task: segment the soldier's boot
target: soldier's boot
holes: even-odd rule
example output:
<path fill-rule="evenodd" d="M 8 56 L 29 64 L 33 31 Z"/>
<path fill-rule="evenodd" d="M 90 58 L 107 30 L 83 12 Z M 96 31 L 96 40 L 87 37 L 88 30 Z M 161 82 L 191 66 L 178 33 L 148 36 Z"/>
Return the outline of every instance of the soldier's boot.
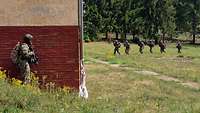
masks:
<path fill-rule="evenodd" d="M 130 49 L 127 49 L 127 53 L 129 56 L 129 53 Z"/>
<path fill-rule="evenodd" d="M 24 79 L 24 84 L 28 84 L 31 83 L 31 77 L 30 76 L 26 76 Z"/>
<path fill-rule="evenodd" d="M 126 47 L 125 52 L 128 56 L 129 54 L 129 49 L 127 48 Z"/>

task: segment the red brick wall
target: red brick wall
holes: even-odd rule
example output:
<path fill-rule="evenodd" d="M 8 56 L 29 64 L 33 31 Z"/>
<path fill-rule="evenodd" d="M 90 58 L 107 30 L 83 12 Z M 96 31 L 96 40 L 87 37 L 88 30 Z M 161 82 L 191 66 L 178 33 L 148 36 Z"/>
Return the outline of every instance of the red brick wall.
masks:
<path fill-rule="evenodd" d="M 24 34 L 29 33 L 33 35 L 34 36 L 33 43 L 34 48 L 37 53 L 39 57 L 39 64 L 37 65 L 32 65 L 31 67 L 32 71 L 37 71 L 37 75 L 39 76 L 40 80 L 40 82 L 44 82 L 41 78 L 46 78 L 45 82 L 54 82 L 57 84 L 55 85 L 64 86 L 68 86 L 76 88 L 80 87 L 79 86 L 79 61 L 80 57 L 79 53 L 79 27 L 77 26 L 44 26 L 46 27 L 38 26 L 31 26 L 33 27 L 27 26 L 21 27 L 11 26 L 7 27 L 1 26 L 0 29 L 0 67 L 2 67 L 7 70 L 8 70 L 10 76 L 18 78 L 20 78 L 19 73 L 19 72 L 16 68 L 12 63 L 10 57 L 10 53 L 13 47 L 14 47 Z"/>

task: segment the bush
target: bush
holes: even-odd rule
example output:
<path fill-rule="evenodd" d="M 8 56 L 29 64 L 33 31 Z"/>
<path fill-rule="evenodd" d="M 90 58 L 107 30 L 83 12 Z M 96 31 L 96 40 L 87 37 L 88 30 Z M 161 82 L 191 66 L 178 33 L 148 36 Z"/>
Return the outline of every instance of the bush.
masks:
<path fill-rule="evenodd" d="M 90 39 L 88 35 L 86 34 L 84 34 L 84 41 L 86 42 L 90 42 Z"/>
<path fill-rule="evenodd" d="M 84 36 L 84 41 L 87 42 L 93 41 L 97 40 L 97 35 L 93 33 L 94 34 L 85 33 Z"/>
<path fill-rule="evenodd" d="M 2 80 L 6 79 L 6 71 L 5 70 L 3 71 L 0 70 L 0 80 L 1 80 L 4 79 Z"/>

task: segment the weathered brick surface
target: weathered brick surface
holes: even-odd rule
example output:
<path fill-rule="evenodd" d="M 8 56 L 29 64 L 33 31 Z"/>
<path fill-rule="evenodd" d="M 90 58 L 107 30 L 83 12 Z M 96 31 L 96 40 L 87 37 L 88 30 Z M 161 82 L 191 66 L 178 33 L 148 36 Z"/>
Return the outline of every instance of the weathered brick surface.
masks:
<path fill-rule="evenodd" d="M 33 35 L 34 37 L 33 42 L 34 48 L 36 52 L 39 57 L 39 64 L 37 65 L 32 65 L 32 71 L 35 71 L 39 77 L 41 82 L 44 82 L 43 78 L 46 78 L 45 82 L 54 82 L 58 85 L 65 86 L 69 86 L 73 87 L 78 88 L 79 84 L 79 61 L 80 57 L 79 52 L 80 54 L 79 45 L 79 27 L 75 26 L 44 26 L 46 27 L 38 26 L 34 26 L 30 27 L 30 26 L 19 27 L 11 26 L 7 27 L 5 26 L 1 26 L 0 29 L 0 67 L 2 67 L 7 70 L 8 70 L 10 76 L 18 78 L 20 78 L 19 73 L 15 66 L 15 65 L 12 64 L 10 57 L 10 53 L 12 49 L 21 38 L 24 34 L 29 33 Z"/>

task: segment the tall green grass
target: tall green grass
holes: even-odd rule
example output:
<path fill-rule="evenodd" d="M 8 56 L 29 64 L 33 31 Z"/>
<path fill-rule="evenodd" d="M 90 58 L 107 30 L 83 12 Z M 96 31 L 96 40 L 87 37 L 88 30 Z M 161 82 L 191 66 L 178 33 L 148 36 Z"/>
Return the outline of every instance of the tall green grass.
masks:
<path fill-rule="evenodd" d="M 184 46 L 183 52 L 181 57 L 177 54 L 174 45 L 169 45 L 166 54 L 160 54 L 157 46 L 151 55 L 146 47 L 143 55 L 139 54 L 137 45 L 131 45 L 131 52 L 130 56 L 123 54 L 120 56 L 112 56 L 113 48 L 111 44 L 103 43 L 89 43 L 85 45 L 85 52 L 87 80 L 87 86 L 89 94 L 89 99 L 87 100 L 79 97 L 77 92 L 69 92 L 65 90 L 57 88 L 50 91 L 46 90 L 42 90 L 35 87 L 23 86 L 9 83 L 5 78 L 4 73 L 0 73 L 0 113 L 198 113 L 200 110 L 200 91 L 192 88 L 183 86 L 180 83 L 163 81 L 151 76 L 136 73 L 132 70 L 126 70 L 121 67 L 115 67 L 93 62 L 89 58 L 94 58 L 127 67 L 131 67 L 137 70 L 146 70 L 155 71 L 164 75 L 173 76 L 185 81 L 199 81 L 198 73 L 199 74 L 200 55 L 199 51 L 200 49 L 193 46 Z"/>

